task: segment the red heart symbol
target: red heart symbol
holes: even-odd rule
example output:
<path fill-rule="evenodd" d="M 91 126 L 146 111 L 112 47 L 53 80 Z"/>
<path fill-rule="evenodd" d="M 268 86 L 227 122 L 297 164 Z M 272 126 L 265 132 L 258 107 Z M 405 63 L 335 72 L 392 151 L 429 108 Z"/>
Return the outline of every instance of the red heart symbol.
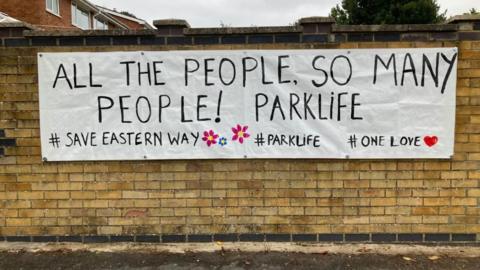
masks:
<path fill-rule="evenodd" d="M 431 147 L 435 145 L 438 141 L 438 137 L 436 136 L 425 136 L 424 139 L 425 144 L 429 147 Z"/>

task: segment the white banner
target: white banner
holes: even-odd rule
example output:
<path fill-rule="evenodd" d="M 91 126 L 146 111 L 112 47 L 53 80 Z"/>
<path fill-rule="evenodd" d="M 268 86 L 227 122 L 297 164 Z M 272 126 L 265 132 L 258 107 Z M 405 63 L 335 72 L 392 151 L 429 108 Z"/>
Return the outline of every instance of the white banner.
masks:
<path fill-rule="evenodd" d="M 453 153 L 454 137 L 457 48 L 430 48 L 424 49 L 292 50 L 198 51 L 111 52 L 105 53 L 39 53 L 38 58 L 42 156 L 47 161 L 95 160 L 186 159 L 263 158 L 449 158 Z"/>

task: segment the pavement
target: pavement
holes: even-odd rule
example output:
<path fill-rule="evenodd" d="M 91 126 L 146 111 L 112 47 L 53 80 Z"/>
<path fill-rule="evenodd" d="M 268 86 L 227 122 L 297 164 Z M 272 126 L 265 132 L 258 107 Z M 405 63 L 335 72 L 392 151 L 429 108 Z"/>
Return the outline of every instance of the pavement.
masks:
<path fill-rule="evenodd" d="M 191 270 L 216 269 L 227 270 L 260 269 L 272 270 L 283 269 L 389 269 L 480 269 L 480 246 L 433 246 L 411 245 L 347 244 L 309 244 L 287 243 L 227 243 L 179 244 L 65 244 L 43 243 L 12 243 L 2 242 L 0 246 L 0 269 L 29 269 L 100 269 L 145 270 L 161 269 L 176 270 Z"/>

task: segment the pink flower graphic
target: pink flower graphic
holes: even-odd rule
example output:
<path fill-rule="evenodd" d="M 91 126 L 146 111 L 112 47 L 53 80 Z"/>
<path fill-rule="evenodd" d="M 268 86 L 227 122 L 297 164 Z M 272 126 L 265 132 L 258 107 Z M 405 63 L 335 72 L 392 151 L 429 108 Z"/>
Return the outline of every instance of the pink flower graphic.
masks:
<path fill-rule="evenodd" d="M 234 135 L 232 138 L 233 142 L 234 141 L 238 140 L 242 145 L 245 139 L 251 136 L 249 135 L 251 134 L 246 133 L 248 126 L 244 126 L 242 127 L 241 125 L 237 124 L 236 129 L 234 126 L 232 129 L 232 133 L 233 131 Z"/>
<path fill-rule="evenodd" d="M 202 140 L 206 142 L 209 148 L 212 144 L 216 144 L 217 143 L 216 139 L 220 136 L 217 134 L 215 134 L 213 130 L 209 130 L 211 131 L 204 131 Z"/>

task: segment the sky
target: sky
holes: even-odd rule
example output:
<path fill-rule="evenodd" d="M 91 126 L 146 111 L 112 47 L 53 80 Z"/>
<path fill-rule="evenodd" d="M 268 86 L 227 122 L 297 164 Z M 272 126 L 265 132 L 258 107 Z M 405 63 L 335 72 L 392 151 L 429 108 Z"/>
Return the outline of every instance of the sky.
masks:
<path fill-rule="evenodd" d="M 270 26 L 287 25 L 292 24 L 302 17 L 317 16 L 328 16 L 331 8 L 342 1 L 340 0 L 134 0 L 89 0 L 93 3 L 109 8 L 115 8 L 120 11 L 125 10 L 130 12 L 152 24 L 152 20 L 174 18 L 187 20 L 192 27 L 219 27 L 220 25 L 236 27 L 245 26 Z M 447 10 L 447 16 L 459 15 L 473 8 L 480 10 L 480 0 L 437 0 L 440 6 L 442 11 Z"/>

